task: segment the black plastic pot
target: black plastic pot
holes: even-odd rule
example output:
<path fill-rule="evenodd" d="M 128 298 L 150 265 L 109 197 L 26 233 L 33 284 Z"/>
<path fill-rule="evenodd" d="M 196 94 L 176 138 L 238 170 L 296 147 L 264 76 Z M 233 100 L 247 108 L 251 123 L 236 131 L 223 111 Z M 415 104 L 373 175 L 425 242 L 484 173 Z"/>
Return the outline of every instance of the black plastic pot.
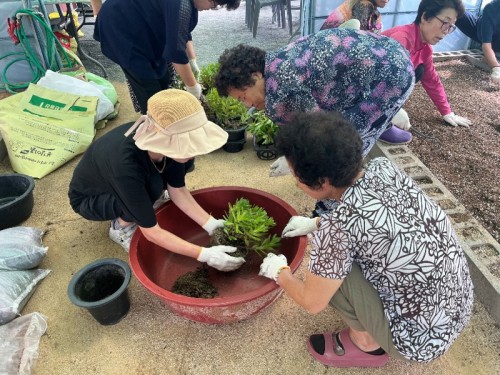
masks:
<path fill-rule="evenodd" d="M 246 130 L 247 126 L 237 129 L 225 129 L 225 130 L 228 134 L 228 142 L 237 142 L 243 140 L 245 140 L 246 136 Z"/>
<path fill-rule="evenodd" d="M 130 305 L 127 288 L 131 277 L 131 271 L 129 265 L 122 260 L 110 258 L 106 258 L 90 263 L 75 274 L 69 284 L 67 292 L 71 302 L 77 306 L 87 309 L 98 322 L 103 325 L 110 325 L 118 323 L 129 311 Z"/>
<path fill-rule="evenodd" d="M 240 152 L 244 147 L 245 142 L 246 144 L 246 139 L 242 139 L 244 140 L 234 141 L 228 142 L 222 146 L 223 150 L 227 152 L 232 153 Z"/>
<path fill-rule="evenodd" d="M 244 144 L 246 143 L 246 126 L 238 129 L 225 129 L 228 134 L 228 139 L 227 143 L 222 146 L 222 149 L 227 152 L 232 153 L 240 152 L 244 148 Z"/>
<path fill-rule="evenodd" d="M 0 229 L 3 229 L 15 226 L 30 217 L 34 205 L 33 192 L 35 182 L 32 177 L 22 174 L 5 174 L 0 176 Z"/>
<path fill-rule="evenodd" d="M 253 146 L 259 159 L 266 160 L 272 160 L 276 158 L 277 156 L 277 151 L 276 146 L 273 142 L 273 144 L 260 144 L 256 141 L 256 137 L 254 135 L 253 138 Z"/>

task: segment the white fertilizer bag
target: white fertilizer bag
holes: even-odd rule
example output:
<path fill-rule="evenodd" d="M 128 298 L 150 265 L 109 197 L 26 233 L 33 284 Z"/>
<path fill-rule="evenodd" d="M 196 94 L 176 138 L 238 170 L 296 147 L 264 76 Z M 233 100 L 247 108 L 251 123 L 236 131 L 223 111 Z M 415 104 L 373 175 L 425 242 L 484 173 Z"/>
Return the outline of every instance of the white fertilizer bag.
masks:
<path fill-rule="evenodd" d="M 0 325 L 7 323 L 18 316 L 35 290 L 36 285 L 50 273 L 50 270 L 38 269 L 33 270 L 15 271 L 0 271 Z"/>
<path fill-rule="evenodd" d="M 46 254 L 48 249 L 42 245 L 43 230 L 31 227 L 14 227 L 9 229 L 0 230 L 0 270 L 24 270 L 34 268 L 38 266 Z"/>

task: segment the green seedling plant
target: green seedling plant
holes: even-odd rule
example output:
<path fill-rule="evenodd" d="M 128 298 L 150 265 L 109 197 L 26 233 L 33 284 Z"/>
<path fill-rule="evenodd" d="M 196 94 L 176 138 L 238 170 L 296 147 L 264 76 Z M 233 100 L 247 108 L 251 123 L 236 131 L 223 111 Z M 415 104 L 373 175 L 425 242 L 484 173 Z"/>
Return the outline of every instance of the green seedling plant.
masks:
<path fill-rule="evenodd" d="M 205 103 L 208 107 L 208 111 L 215 113 L 216 121 L 223 129 L 237 129 L 248 126 L 251 122 L 251 117 L 244 105 L 237 100 L 231 97 L 221 97 L 215 88 L 211 88 L 205 96 Z"/>
<path fill-rule="evenodd" d="M 260 206 L 250 204 L 249 200 L 244 198 L 239 198 L 233 205 L 229 204 L 229 208 L 227 213 L 224 217 L 225 222 L 223 230 L 229 241 L 242 245 L 247 251 L 252 250 L 262 257 L 271 252 L 277 249 L 280 244 L 280 237 L 276 235 L 269 235 L 270 229 L 276 225 L 274 219 L 268 216 L 267 212 Z"/>
<path fill-rule="evenodd" d="M 198 81 L 202 87 L 202 91 L 203 95 L 207 94 L 209 90 L 215 87 L 215 77 L 220 69 L 220 64 L 216 62 L 217 63 L 212 63 L 204 66 L 200 68 L 200 72 L 199 74 Z"/>
<path fill-rule="evenodd" d="M 253 120 L 249 125 L 247 129 L 250 133 L 254 135 L 258 144 L 269 145 L 274 143 L 274 138 L 280 128 L 262 111 L 255 111 L 252 116 Z"/>

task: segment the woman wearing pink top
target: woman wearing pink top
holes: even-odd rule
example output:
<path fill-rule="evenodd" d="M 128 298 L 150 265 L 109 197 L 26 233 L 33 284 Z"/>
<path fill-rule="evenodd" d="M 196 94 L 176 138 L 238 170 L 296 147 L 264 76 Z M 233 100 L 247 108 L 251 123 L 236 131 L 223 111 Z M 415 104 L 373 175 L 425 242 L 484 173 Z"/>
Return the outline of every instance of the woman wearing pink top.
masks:
<path fill-rule="evenodd" d="M 415 68 L 415 80 L 420 82 L 446 122 L 451 125 L 468 127 L 471 123 L 469 119 L 453 114 L 442 83 L 434 67 L 432 46 L 456 29 L 455 23 L 457 19 L 463 15 L 465 10 L 461 0 L 421 0 L 416 18 L 413 23 L 392 28 L 383 32 L 382 34 L 397 40 L 409 51 L 411 60 Z"/>

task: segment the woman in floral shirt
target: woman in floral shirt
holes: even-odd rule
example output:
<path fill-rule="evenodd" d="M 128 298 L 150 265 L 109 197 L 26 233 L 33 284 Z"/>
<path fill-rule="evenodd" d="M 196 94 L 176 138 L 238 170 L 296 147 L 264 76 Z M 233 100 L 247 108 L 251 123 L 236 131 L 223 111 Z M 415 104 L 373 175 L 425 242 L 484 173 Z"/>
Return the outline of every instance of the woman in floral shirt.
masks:
<path fill-rule="evenodd" d="M 262 49 L 241 44 L 224 52 L 219 59 L 220 69 L 215 79 L 215 84 L 220 95 L 229 95 L 241 101 L 247 106 L 265 110 L 270 119 L 279 124 L 285 124 L 289 121 L 291 112 L 326 111 L 338 111 L 354 123 L 363 141 L 363 155 L 367 154 L 381 134 L 390 127 L 392 119 L 408 98 L 414 86 L 414 70 L 407 51 L 398 43 L 391 39 L 368 32 L 350 29 L 329 29 L 303 37 L 276 51 L 267 53 Z M 400 143 L 406 143 L 412 138 L 410 133 L 391 126 L 395 138 L 402 138 Z"/>
<path fill-rule="evenodd" d="M 440 356 L 448 349 L 468 323 L 472 311 L 473 289 L 466 258 L 450 221 L 441 208 L 420 190 L 414 181 L 385 158 L 377 158 L 362 167 L 362 143 L 352 125 L 337 113 L 301 113 L 280 130 L 277 141 L 279 152 L 285 156 L 301 190 L 315 199 L 334 199 L 341 204 L 318 218 L 292 217 L 283 232 L 283 237 L 291 237 L 311 233 L 313 246 L 304 282 L 291 273 L 284 256 L 271 254 L 263 260 L 260 274 L 275 280 L 291 298 L 311 313 L 317 313 L 325 309 L 329 303 L 336 308 L 348 327 L 337 333 L 328 332 L 310 336 L 307 347 L 312 356 L 325 365 L 337 367 L 375 367 L 384 365 L 389 357 L 420 362 L 428 362 Z M 318 134 L 330 134 L 324 138 Z"/>

